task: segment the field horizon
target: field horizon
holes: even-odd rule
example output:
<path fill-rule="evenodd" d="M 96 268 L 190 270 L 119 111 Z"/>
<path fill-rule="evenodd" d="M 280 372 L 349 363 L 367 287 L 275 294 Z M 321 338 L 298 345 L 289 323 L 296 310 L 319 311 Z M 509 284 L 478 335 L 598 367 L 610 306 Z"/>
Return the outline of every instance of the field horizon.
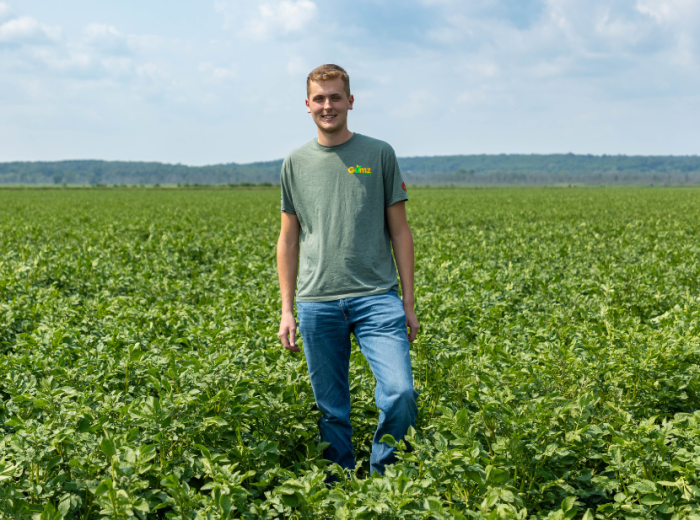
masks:
<path fill-rule="evenodd" d="M 412 184 L 496 184 L 535 185 L 569 183 L 630 185 L 655 183 L 666 184 L 700 184 L 700 156 L 650 156 L 558 154 L 476 154 L 464 155 L 412 157 L 399 157 L 398 162 L 405 180 Z M 128 161 L 78 160 L 25 162 L 0 162 L 0 184 L 106 185 L 117 184 L 234 184 L 247 183 L 278 182 L 282 159 L 243 164 L 231 163 L 200 166 L 154 162 Z"/>

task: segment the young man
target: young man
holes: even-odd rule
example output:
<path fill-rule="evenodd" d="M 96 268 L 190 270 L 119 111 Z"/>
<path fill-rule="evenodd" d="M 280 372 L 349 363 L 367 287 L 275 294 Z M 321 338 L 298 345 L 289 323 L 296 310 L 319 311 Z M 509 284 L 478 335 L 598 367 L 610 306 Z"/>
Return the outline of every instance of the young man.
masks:
<path fill-rule="evenodd" d="M 308 75 L 306 106 L 318 129 L 318 137 L 288 155 L 282 166 L 281 231 L 276 252 L 282 301 L 282 315 L 278 336 L 287 350 L 298 352 L 295 340 L 296 326 L 293 309 L 298 270 L 297 310 L 306 359 L 316 403 L 322 414 L 319 424 L 322 441 L 331 443 L 324 454 L 325 458 L 352 470 L 355 466 L 351 437 L 349 375 L 350 335 L 354 335 L 376 378 L 375 398 L 380 414 L 371 454 L 371 471 L 382 473 L 385 465 L 395 461 L 392 448 L 379 441 L 387 433 L 400 440 L 414 423 L 417 411 L 408 344 L 415 339 L 419 326 L 414 310 L 414 252 L 412 235 L 406 219 L 405 202 L 408 198 L 393 149 L 387 143 L 348 131 L 347 116 L 354 103 L 347 73 L 338 65 L 321 65 Z M 397 296 L 398 282 L 391 250 L 392 245 L 401 280 L 403 301 Z"/>

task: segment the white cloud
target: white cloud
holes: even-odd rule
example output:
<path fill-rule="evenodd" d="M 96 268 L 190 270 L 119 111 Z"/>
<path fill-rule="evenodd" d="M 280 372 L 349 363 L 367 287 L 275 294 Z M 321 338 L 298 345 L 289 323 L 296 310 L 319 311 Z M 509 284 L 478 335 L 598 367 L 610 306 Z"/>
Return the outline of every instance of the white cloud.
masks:
<path fill-rule="evenodd" d="M 230 29 L 235 18 L 232 14 L 234 7 L 230 2 L 223 0 L 214 0 L 214 7 L 215 11 L 219 13 L 224 17 L 223 29 Z"/>
<path fill-rule="evenodd" d="M 299 56 L 294 56 L 290 58 L 287 64 L 286 69 L 289 75 L 294 76 L 307 75 L 311 69 L 303 58 Z"/>
<path fill-rule="evenodd" d="M 113 54 L 126 54 L 130 52 L 127 37 L 122 34 L 113 26 L 104 24 L 92 23 L 85 27 L 84 31 L 86 44 L 102 52 Z"/>
<path fill-rule="evenodd" d="M 152 52 L 163 49 L 166 44 L 170 43 L 172 44 L 177 42 L 171 41 L 169 43 L 168 39 L 155 35 L 139 35 L 129 34 L 127 37 L 128 44 L 130 49 L 135 52 Z"/>
<path fill-rule="evenodd" d="M 156 65 L 152 63 L 147 63 L 137 67 L 136 71 L 139 77 L 149 80 L 150 82 L 154 82 L 158 81 L 167 77 L 167 75 Z"/>
<path fill-rule="evenodd" d="M 97 75 L 97 64 L 93 58 L 88 53 L 77 51 L 69 52 L 57 52 L 53 51 L 44 51 L 34 52 L 31 56 L 27 56 L 38 70 L 38 75 L 44 76 L 48 75 L 62 77 L 69 77 L 83 79 L 94 79 Z"/>
<path fill-rule="evenodd" d="M 107 25 L 105 24 L 93 23 L 87 25 L 84 29 L 84 33 L 88 41 L 99 41 L 105 39 L 123 39 L 123 35 L 113 26 Z"/>
<path fill-rule="evenodd" d="M 0 75 L 11 90 L 11 96 L 4 95 L 3 104 L 17 103 L 21 106 L 33 99 L 40 99 L 36 92 L 49 92 L 55 101 L 57 110 L 61 110 L 61 104 L 77 98 L 88 98 L 101 99 L 114 89 L 141 99 L 151 95 L 151 99 L 161 103 L 162 93 L 172 86 L 173 82 L 152 60 L 165 39 L 157 36 L 135 35 L 124 34 L 112 25 L 92 23 L 84 26 L 83 30 L 63 37 L 59 28 L 48 25 L 28 16 L 15 16 L 7 22 L 0 24 L 0 46 L 3 51 L 3 57 L 0 61 Z M 1 13 L 6 11 L 5 4 L 0 4 Z M 24 87 L 19 89 L 18 85 L 31 85 L 32 89 Z"/>
<path fill-rule="evenodd" d="M 220 0 L 215 0 L 214 9 L 224 17 L 224 29 L 236 29 L 240 35 L 260 41 L 282 38 L 302 34 L 308 26 L 318 15 L 318 7 L 312 0 L 283 0 L 262 3 L 254 2 L 235 2 Z"/>
<path fill-rule="evenodd" d="M 499 71 L 498 65 L 490 61 L 477 61 L 479 62 L 468 63 L 464 65 L 464 69 L 471 75 L 480 78 L 491 78 L 497 75 Z"/>
<path fill-rule="evenodd" d="M 696 66 L 700 60 L 700 3 L 696 0 L 637 0 L 636 7 L 638 12 L 653 20 L 663 33 L 666 41 L 670 42 L 671 57 L 669 61 L 674 65 L 683 67 Z"/>
<path fill-rule="evenodd" d="M 54 27 L 42 24 L 30 16 L 24 16 L 12 19 L 0 25 L 0 42 L 19 44 L 34 44 L 53 43 L 57 41 L 61 38 L 61 31 L 60 27 Z"/>
<path fill-rule="evenodd" d="M 224 80 L 228 79 L 235 78 L 236 75 L 235 68 L 217 67 L 212 72 L 213 77 L 218 80 Z"/>
<path fill-rule="evenodd" d="M 132 54 L 143 51 L 150 52 L 162 48 L 166 41 L 164 38 L 152 35 L 143 35 L 123 34 L 116 27 L 105 24 L 92 23 L 87 25 L 83 30 L 84 38 L 83 43 L 95 51 L 103 54 L 124 55 Z"/>
<path fill-rule="evenodd" d="M 682 67 L 692 67 L 696 65 L 697 55 L 696 56 L 697 45 L 697 41 L 694 41 L 692 37 L 686 33 L 682 33 L 678 35 L 678 45 L 672 59 L 673 63 Z"/>
<path fill-rule="evenodd" d="M 491 77 L 516 74 L 539 77 L 565 77 L 573 73 L 616 76 L 627 67 L 633 67 L 652 56 L 665 56 L 667 63 L 681 65 L 697 62 L 700 51 L 700 3 L 696 0 L 617 0 L 595 0 L 583 3 L 572 0 L 543 0 L 541 12 L 527 23 L 515 23 L 507 16 L 496 16 L 500 0 L 478 1 L 466 3 L 448 0 L 443 2 L 429 2 L 441 14 L 440 19 L 427 33 L 428 40 L 440 46 L 443 55 L 455 55 L 461 62 L 493 64 Z M 473 67 L 464 69 L 470 76 L 481 73 Z"/>
<path fill-rule="evenodd" d="M 456 99 L 456 102 L 460 104 L 475 104 L 482 103 L 486 100 L 486 96 L 484 92 L 480 91 L 469 91 L 459 94 Z"/>
<path fill-rule="evenodd" d="M 27 63 L 32 63 L 41 76 L 48 74 L 61 77 L 70 77 L 82 79 L 94 79 L 102 74 L 98 62 L 90 53 L 78 50 L 67 51 L 62 49 L 44 49 L 25 54 L 24 58 Z"/>
<path fill-rule="evenodd" d="M 125 84 L 145 80 L 150 85 L 153 81 L 154 73 L 144 73 L 148 68 L 148 63 L 144 64 L 147 54 L 161 48 L 165 39 L 158 36 L 124 34 L 112 25 L 93 23 L 86 25 L 81 33 L 74 34 L 72 38 L 63 38 L 59 27 L 52 27 L 28 16 L 15 17 L 0 25 L 0 43 L 12 44 L 6 49 L 4 61 L 0 62 L 0 75 L 17 74 L 21 77 L 35 77 L 74 80 L 73 88 L 78 88 L 80 82 L 100 80 L 108 80 Z M 6 4 L 0 4 L 0 9 L 6 10 Z"/>
<path fill-rule="evenodd" d="M 543 60 L 531 67 L 530 70 L 531 75 L 537 78 L 542 78 L 563 76 L 569 72 L 573 67 L 571 59 L 565 56 L 560 56 L 550 60 Z"/>
<path fill-rule="evenodd" d="M 223 66 L 216 66 L 209 62 L 201 62 L 198 69 L 202 75 L 205 82 L 212 83 L 221 83 L 236 78 L 237 74 L 235 65 Z"/>
<path fill-rule="evenodd" d="M 0 21 L 6 20 L 6 19 L 10 18 L 12 14 L 12 10 L 10 6 L 4 2 L 0 2 Z"/>
<path fill-rule="evenodd" d="M 409 98 L 407 103 L 393 110 L 392 114 L 398 117 L 407 118 L 414 118 L 423 114 L 430 108 L 436 105 L 438 101 L 437 97 L 426 89 L 422 89 L 410 92 L 408 98 Z"/>
<path fill-rule="evenodd" d="M 636 8 L 639 12 L 651 17 L 659 23 L 666 24 L 686 21 L 696 19 L 700 10 L 700 4 L 695 0 L 638 0 L 636 4 Z"/>
<path fill-rule="evenodd" d="M 463 24 L 460 28 L 454 19 L 449 25 L 445 25 L 428 31 L 427 33 L 428 39 L 434 41 L 447 45 L 451 45 L 462 41 L 466 38 L 473 37 L 474 35 L 472 29 L 468 27 L 468 24 Z"/>

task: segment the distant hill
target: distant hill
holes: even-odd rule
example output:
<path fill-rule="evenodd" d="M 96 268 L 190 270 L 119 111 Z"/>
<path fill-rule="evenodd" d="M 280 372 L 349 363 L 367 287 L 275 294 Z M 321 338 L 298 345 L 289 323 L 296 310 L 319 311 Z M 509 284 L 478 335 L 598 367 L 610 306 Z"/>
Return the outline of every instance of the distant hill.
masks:
<path fill-rule="evenodd" d="M 525 184 L 580 183 L 597 184 L 663 183 L 668 184 L 700 184 L 700 156 L 626 156 L 558 154 L 544 155 L 502 155 L 467 155 L 399 158 L 400 167 L 407 182 L 417 184 L 463 183 L 468 184 L 490 184 L 494 183 Z M 137 185 L 170 184 L 229 184 L 279 182 L 281 160 L 243 164 L 231 163 L 198 167 L 154 162 L 135 162 L 88 160 L 72 160 L 49 162 L 0 162 L 0 184 L 112 185 L 117 184 Z"/>
<path fill-rule="evenodd" d="M 467 155 L 399 158 L 399 162 L 405 178 L 415 183 L 465 183 L 484 184 L 495 183 L 550 184 L 557 183 L 620 184 L 653 183 L 700 184 L 700 156 L 646 156 L 551 154 L 545 155 L 531 154 Z"/>
<path fill-rule="evenodd" d="M 241 165 L 234 163 L 197 167 L 178 164 L 168 164 L 156 162 L 137 162 L 86 160 L 71 160 L 51 162 L 12 162 L 0 163 L 0 184 L 65 184 L 69 185 L 124 184 L 130 185 L 177 184 L 211 184 L 279 182 L 279 173 L 282 161 L 260 162 Z"/>

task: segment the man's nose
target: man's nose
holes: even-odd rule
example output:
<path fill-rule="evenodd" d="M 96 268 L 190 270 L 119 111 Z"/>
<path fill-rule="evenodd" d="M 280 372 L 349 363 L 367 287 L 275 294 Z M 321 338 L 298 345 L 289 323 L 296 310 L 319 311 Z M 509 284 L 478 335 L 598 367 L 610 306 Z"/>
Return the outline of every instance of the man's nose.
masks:
<path fill-rule="evenodd" d="M 331 108 L 331 102 L 329 98 L 327 98 L 324 102 L 323 108 L 326 109 Z"/>

